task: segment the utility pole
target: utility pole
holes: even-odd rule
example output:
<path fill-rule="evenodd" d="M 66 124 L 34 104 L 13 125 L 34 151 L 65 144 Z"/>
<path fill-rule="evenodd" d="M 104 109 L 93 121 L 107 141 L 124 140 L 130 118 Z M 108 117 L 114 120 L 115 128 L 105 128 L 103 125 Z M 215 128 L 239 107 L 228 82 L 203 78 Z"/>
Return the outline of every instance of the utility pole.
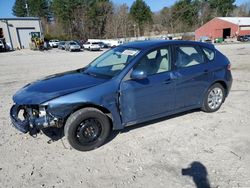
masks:
<path fill-rule="evenodd" d="M 29 17 L 29 10 L 27 0 L 25 0 L 25 8 L 27 12 L 27 16 Z"/>
<path fill-rule="evenodd" d="M 134 26 L 134 36 L 136 39 L 136 24 L 132 25 Z"/>

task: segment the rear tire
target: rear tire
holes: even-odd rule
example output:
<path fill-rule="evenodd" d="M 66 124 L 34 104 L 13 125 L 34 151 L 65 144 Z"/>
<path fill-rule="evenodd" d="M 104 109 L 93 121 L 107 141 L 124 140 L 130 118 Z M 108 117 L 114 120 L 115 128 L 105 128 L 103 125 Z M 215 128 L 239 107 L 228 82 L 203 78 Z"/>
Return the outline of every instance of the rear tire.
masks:
<path fill-rule="evenodd" d="M 216 83 L 211 86 L 210 87 L 207 91 L 203 100 L 203 104 L 202 109 L 204 112 L 208 112 L 209 113 L 214 112 L 220 109 L 221 106 L 225 99 L 225 89 L 221 84 L 217 83 Z"/>
<path fill-rule="evenodd" d="M 108 117 L 103 113 L 99 110 L 94 108 L 84 108 L 77 111 L 71 115 L 70 116 L 66 122 L 64 129 L 64 133 L 70 145 L 75 149 L 81 151 L 87 151 L 95 149 L 99 147 L 105 142 L 109 135 L 110 131 L 110 123 Z"/>

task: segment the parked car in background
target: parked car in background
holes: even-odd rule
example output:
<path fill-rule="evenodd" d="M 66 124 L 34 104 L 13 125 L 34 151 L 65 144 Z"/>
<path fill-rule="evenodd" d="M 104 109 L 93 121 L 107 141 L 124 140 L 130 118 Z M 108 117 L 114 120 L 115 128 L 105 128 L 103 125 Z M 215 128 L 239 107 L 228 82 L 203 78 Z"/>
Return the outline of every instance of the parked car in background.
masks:
<path fill-rule="evenodd" d="M 58 49 L 64 50 L 65 48 L 65 43 L 67 42 L 63 41 L 60 41 L 58 45 Z"/>
<path fill-rule="evenodd" d="M 250 35 L 240 35 L 242 36 L 237 36 L 237 41 L 245 42 L 250 41 Z"/>
<path fill-rule="evenodd" d="M 0 52 L 6 51 L 5 50 L 5 48 L 4 41 L 0 39 Z"/>
<path fill-rule="evenodd" d="M 244 41 L 244 36 L 237 36 L 237 41 L 242 41 L 240 42 Z"/>
<path fill-rule="evenodd" d="M 98 42 L 99 46 L 102 48 L 109 48 L 108 44 L 107 44 L 103 42 Z"/>
<path fill-rule="evenodd" d="M 57 48 L 59 44 L 59 40 L 55 39 L 49 41 L 49 45 L 54 48 Z"/>
<path fill-rule="evenodd" d="M 83 48 L 91 51 L 99 51 L 101 48 L 99 44 L 99 42 L 87 42 L 83 44 Z"/>
<path fill-rule="evenodd" d="M 246 41 L 250 41 L 250 35 L 246 35 L 243 37 L 243 41 L 248 42 Z"/>
<path fill-rule="evenodd" d="M 65 44 L 65 50 L 67 51 L 71 51 L 69 52 L 74 51 L 80 51 L 81 49 L 80 45 L 76 44 L 78 43 L 74 41 L 67 41 Z"/>
<path fill-rule="evenodd" d="M 6 52 L 11 50 L 11 48 L 9 44 L 7 42 L 6 44 L 5 38 L 0 38 L 0 52 Z"/>
<path fill-rule="evenodd" d="M 19 130 L 24 133 L 30 132 L 33 133 L 41 129 L 55 128 L 64 129 L 64 133 L 70 145 L 77 150 L 85 151 L 94 149 L 102 145 L 107 139 L 111 130 L 119 130 L 128 126 L 171 115 L 193 109 L 201 109 L 206 112 L 214 112 L 219 110 L 229 93 L 232 83 L 232 78 L 229 60 L 211 44 L 189 41 L 170 41 L 159 40 L 155 41 L 148 41 L 129 43 L 119 46 L 104 53 L 87 66 L 77 70 L 54 75 L 25 86 L 13 96 L 14 104 L 10 111 L 10 115 L 13 125 Z"/>
<path fill-rule="evenodd" d="M 118 40 L 110 40 L 108 43 L 109 47 L 113 48 L 118 46 L 122 44 L 123 44 L 123 42 Z"/>
<path fill-rule="evenodd" d="M 81 40 L 72 40 L 75 41 L 82 49 L 83 47 L 84 42 Z"/>

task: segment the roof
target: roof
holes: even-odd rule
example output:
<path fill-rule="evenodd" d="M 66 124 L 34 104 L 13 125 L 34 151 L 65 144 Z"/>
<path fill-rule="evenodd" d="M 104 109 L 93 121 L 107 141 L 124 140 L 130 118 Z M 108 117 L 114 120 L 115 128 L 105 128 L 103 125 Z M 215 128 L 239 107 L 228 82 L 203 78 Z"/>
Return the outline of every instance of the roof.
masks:
<path fill-rule="evenodd" d="M 236 25 L 245 26 L 249 26 L 250 24 L 250 17 L 216 17 L 219 19 L 232 23 Z"/>
<path fill-rule="evenodd" d="M 20 17 L 6 18 L 1 18 L 0 16 L 0 20 L 40 20 L 40 18 L 38 17 Z"/>
<path fill-rule="evenodd" d="M 204 46 L 209 48 L 213 48 L 215 47 L 211 44 L 200 42 L 192 41 L 174 40 L 148 40 L 146 41 L 142 41 L 130 42 L 122 45 L 122 46 L 130 48 L 143 49 L 141 50 L 152 49 L 158 47 L 164 46 L 166 45 L 175 44 L 192 45 L 196 44 Z"/>

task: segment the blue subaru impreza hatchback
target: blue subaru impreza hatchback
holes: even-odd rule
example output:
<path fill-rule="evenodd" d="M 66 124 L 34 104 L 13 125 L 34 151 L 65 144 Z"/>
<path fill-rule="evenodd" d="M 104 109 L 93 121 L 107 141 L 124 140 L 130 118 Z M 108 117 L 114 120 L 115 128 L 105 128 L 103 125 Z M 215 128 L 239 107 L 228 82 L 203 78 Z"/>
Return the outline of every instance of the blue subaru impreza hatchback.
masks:
<path fill-rule="evenodd" d="M 232 84 L 232 79 L 229 60 L 211 44 L 187 41 L 162 41 L 149 41 L 129 43 L 122 45 L 108 51 L 97 58 L 86 67 L 76 70 L 50 76 L 42 80 L 36 81 L 23 87 L 13 96 L 14 104 L 10 111 L 10 115 L 13 125 L 20 131 L 24 133 L 28 132 L 33 133 L 43 129 L 49 129 L 53 127 L 60 129 L 64 129 L 64 133 L 70 145 L 77 150 L 85 151 L 94 149 L 102 145 L 108 137 L 111 130 L 118 130 L 130 125 L 136 124 L 181 112 L 193 109 L 199 108 L 206 112 L 214 112 L 218 110 L 228 95 Z"/>

